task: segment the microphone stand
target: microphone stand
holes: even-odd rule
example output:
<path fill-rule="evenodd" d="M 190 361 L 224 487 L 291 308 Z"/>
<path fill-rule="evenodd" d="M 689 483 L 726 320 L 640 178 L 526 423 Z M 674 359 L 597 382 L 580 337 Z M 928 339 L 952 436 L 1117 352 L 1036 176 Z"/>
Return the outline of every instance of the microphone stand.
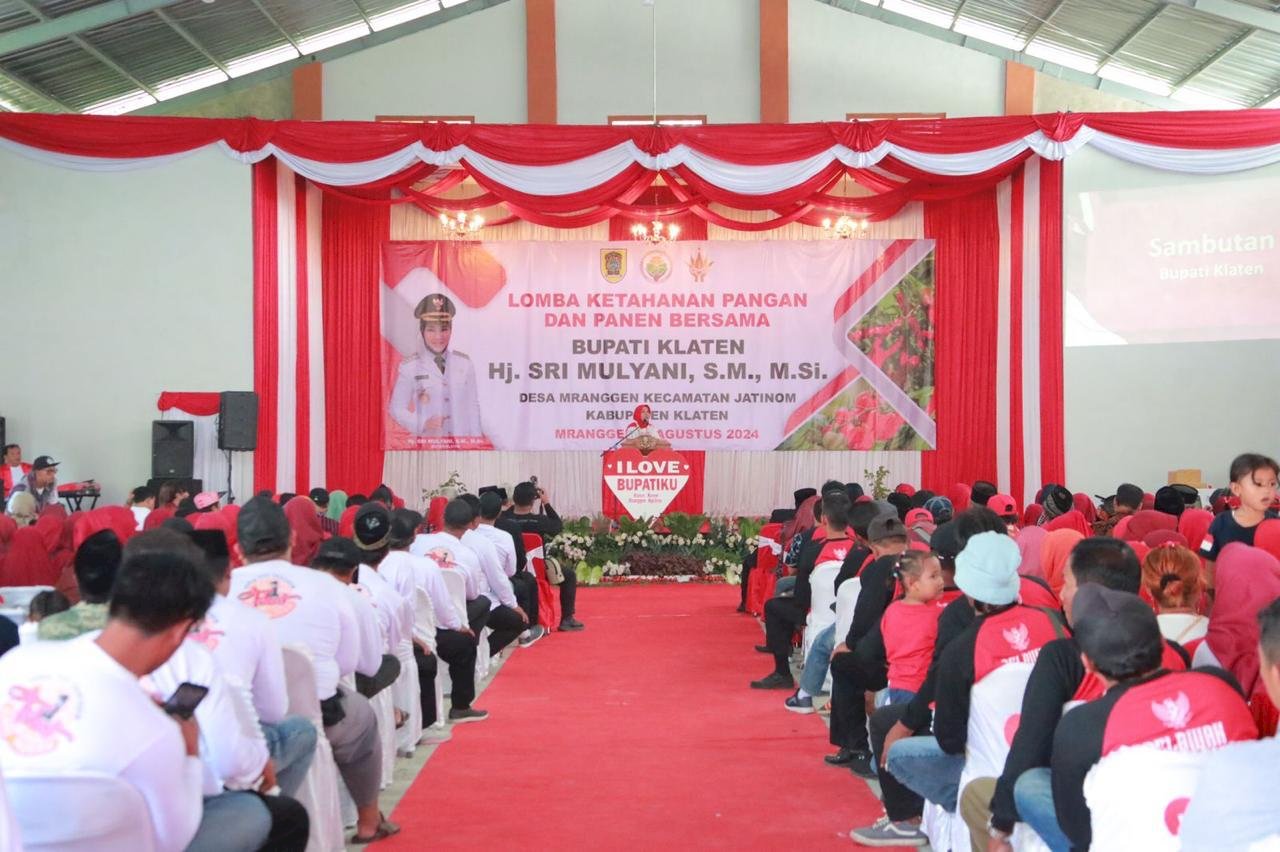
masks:
<path fill-rule="evenodd" d="M 636 431 L 640 428 L 638 425 L 630 427 L 624 435 L 611 445 L 601 452 L 601 457 L 602 457 L 622 444 L 626 440 Z"/>

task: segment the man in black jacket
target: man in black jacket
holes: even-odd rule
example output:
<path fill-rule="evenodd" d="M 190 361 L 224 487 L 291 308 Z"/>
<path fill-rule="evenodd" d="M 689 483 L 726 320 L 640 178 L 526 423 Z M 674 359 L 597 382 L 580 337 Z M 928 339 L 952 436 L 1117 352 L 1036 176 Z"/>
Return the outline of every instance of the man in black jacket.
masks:
<path fill-rule="evenodd" d="M 513 508 L 500 516 L 510 521 L 523 533 L 535 533 L 541 535 L 544 545 L 563 530 L 563 522 L 551 505 L 547 492 L 531 482 L 520 482 L 513 490 Z M 563 581 L 560 585 L 561 618 L 559 629 L 563 631 L 580 631 L 586 626 L 574 617 L 576 612 L 576 592 L 577 582 L 576 573 L 571 569 L 565 572 Z M 534 511 L 535 500 L 539 502 L 538 511 Z M 517 554 L 519 572 L 520 550 Z"/>

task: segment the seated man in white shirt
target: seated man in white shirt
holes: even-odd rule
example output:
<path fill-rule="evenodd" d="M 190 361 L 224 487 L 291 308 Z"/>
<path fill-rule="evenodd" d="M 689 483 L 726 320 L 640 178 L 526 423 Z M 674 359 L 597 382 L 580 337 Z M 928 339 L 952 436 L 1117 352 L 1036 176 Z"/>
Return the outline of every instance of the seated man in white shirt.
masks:
<path fill-rule="evenodd" d="M 413 596 L 417 588 L 423 589 L 430 598 L 435 624 L 434 651 L 418 637 L 414 637 L 414 653 L 419 672 L 420 697 L 424 729 L 436 721 L 434 680 L 437 672 L 436 654 L 448 665 L 452 684 L 451 707 L 448 713 L 448 721 L 455 724 L 487 719 L 487 711 L 474 708 L 477 638 L 465 621 L 465 615 L 454 606 L 439 565 L 432 558 L 415 556 L 408 552 L 421 516 L 407 510 L 398 510 L 392 515 L 380 504 L 370 503 L 361 507 L 356 516 L 355 527 L 356 544 L 364 553 L 367 564 L 376 565 L 380 575 L 393 585 L 402 596 Z"/>
<path fill-rule="evenodd" d="M 495 656 L 528 629 L 530 619 L 517 602 L 508 574 L 504 570 L 503 558 L 492 541 L 483 533 L 479 531 L 479 498 L 470 494 L 464 494 L 459 499 L 471 511 L 471 519 L 460 539 L 461 543 L 473 551 L 478 559 L 490 600 L 490 613 L 488 626 L 492 633 L 489 639 L 490 655 Z M 514 571 L 514 547 L 512 546 L 511 557 Z M 508 539 L 503 532 L 493 530 Z"/>
<path fill-rule="evenodd" d="M 178 852 L 188 846 L 202 819 L 203 768 L 199 756 L 199 726 L 194 720 L 169 717 L 138 682 L 167 661 L 206 612 L 214 594 L 211 581 L 195 562 L 180 553 L 147 553 L 126 559 L 119 572 L 106 625 L 100 633 L 62 642 L 40 642 L 19 647 L 0 657 L 0 766 L 5 774 L 28 773 L 94 772 L 116 777 L 138 789 L 148 810 L 154 846 L 160 852 Z M 86 802 L 51 803 L 67 809 L 68 819 Z"/>
<path fill-rule="evenodd" d="M 1275 791 L 1280 785 L 1280 739 L 1274 736 L 1255 741 L 1232 743 L 1211 754 L 1201 771 L 1195 792 L 1181 822 L 1180 840 L 1184 850 L 1251 849 L 1274 849 L 1280 839 L 1280 812 L 1275 803 Z M 1280 706 L 1280 598 L 1260 611 L 1259 676 L 1272 705 Z"/>
<path fill-rule="evenodd" d="M 479 495 L 475 508 L 479 519 L 475 530 L 486 537 L 494 546 L 501 560 L 503 571 L 510 581 L 516 599 L 529 621 L 528 629 L 519 638 L 520 647 L 528 647 L 546 635 L 546 629 L 537 623 L 538 611 L 538 594 L 537 581 L 532 571 L 518 571 L 524 554 L 522 544 L 517 549 L 516 536 L 520 535 L 518 529 L 514 532 L 497 526 L 503 507 L 503 493 L 495 489 Z"/>
<path fill-rule="evenodd" d="M 399 832 L 398 826 L 383 819 L 378 804 L 381 775 L 381 747 L 375 714 L 364 695 L 339 687 L 339 680 L 358 671 L 371 676 L 378 671 L 362 653 L 360 625 L 351 604 L 350 593 L 328 574 L 289 563 L 294 536 L 281 507 L 266 497 L 254 497 L 244 505 L 237 518 L 238 550 L 247 565 L 232 572 L 230 597 L 248 604 L 272 620 L 282 644 L 303 646 L 311 652 L 325 732 L 346 786 L 357 807 L 357 833 L 353 842 L 370 842 Z"/>
<path fill-rule="evenodd" d="M 386 637 L 373 603 L 356 589 L 354 579 L 362 559 L 361 550 L 349 539 L 337 537 L 324 541 L 312 561 L 311 568 L 328 573 L 348 590 L 352 597 L 352 606 L 361 624 L 361 637 L 362 653 L 370 656 L 366 666 L 373 665 L 376 656 L 376 673 L 371 676 L 356 672 L 356 689 L 367 698 L 372 698 L 397 680 L 400 672 L 399 658 L 386 651 Z"/>
<path fill-rule="evenodd" d="M 215 585 L 216 594 L 210 609 L 191 637 L 209 651 L 228 680 L 248 697 L 256 713 L 272 759 L 277 783 L 285 795 L 294 796 L 305 777 L 314 755 L 318 734 L 310 719 L 297 715 L 287 716 L 288 698 L 280 643 L 270 619 L 240 602 L 227 597 L 231 582 L 230 556 L 225 536 L 221 530 L 196 530 L 188 534 L 205 555 L 205 564 Z"/>
<path fill-rule="evenodd" d="M 479 559 L 473 550 L 461 542 L 461 537 L 470 527 L 473 515 L 467 503 L 459 498 L 449 501 L 444 510 L 444 532 L 418 534 L 410 547 L 410 554 L 431 557 L 443 570 L 459 570 L 465 578 L 467 619 L 472 630 L 478 637 L 488 624 L 491 610 L 491 593 Z"/>

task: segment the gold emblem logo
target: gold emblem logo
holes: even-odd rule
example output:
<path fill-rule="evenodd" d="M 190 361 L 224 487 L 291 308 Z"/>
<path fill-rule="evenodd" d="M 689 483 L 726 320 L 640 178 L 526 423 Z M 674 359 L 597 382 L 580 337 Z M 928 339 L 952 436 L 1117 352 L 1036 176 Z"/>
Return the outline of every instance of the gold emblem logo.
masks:
<path fill-rule="evenodd" d="M 703 283 L 706 279 L 711 267 L 714 265 L 714 261 L 710 261 L 703 254 L 699 247 L 693 256 L 688 262 L 688 269 L 692 278 L 695 283 Z"/>
<path fill-rule="evenodd" d="M 600 249 L 600 271 L 603 278 L 610 283 L 617 283 L 625 277 L 627 270 L 627 249 Z"/>
<path fill-rule="evenodd" d="M 644 276 L 654 283 L 658 283 L 670 276 L 672 269 L 670 260 L 664 252 L 655 250 L 647 253 L 642 260 L 642 271 Z"/>

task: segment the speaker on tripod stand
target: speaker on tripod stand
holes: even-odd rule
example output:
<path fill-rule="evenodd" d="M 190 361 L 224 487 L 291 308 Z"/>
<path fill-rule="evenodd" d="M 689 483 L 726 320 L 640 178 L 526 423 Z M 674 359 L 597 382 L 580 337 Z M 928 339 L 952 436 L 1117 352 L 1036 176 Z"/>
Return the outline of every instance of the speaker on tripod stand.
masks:
<path fill-rule="evenodd" d="M 228 503 L 235 502 L 232 487 L 232 451 L 252 451 L 256 449 L 257 440 L 258 396 L 253 392 L 224 391 L 220 395 L 220 401 L 217 428 L 218 449 L 227 452 L 227 485 L 226 494 Z"/>

